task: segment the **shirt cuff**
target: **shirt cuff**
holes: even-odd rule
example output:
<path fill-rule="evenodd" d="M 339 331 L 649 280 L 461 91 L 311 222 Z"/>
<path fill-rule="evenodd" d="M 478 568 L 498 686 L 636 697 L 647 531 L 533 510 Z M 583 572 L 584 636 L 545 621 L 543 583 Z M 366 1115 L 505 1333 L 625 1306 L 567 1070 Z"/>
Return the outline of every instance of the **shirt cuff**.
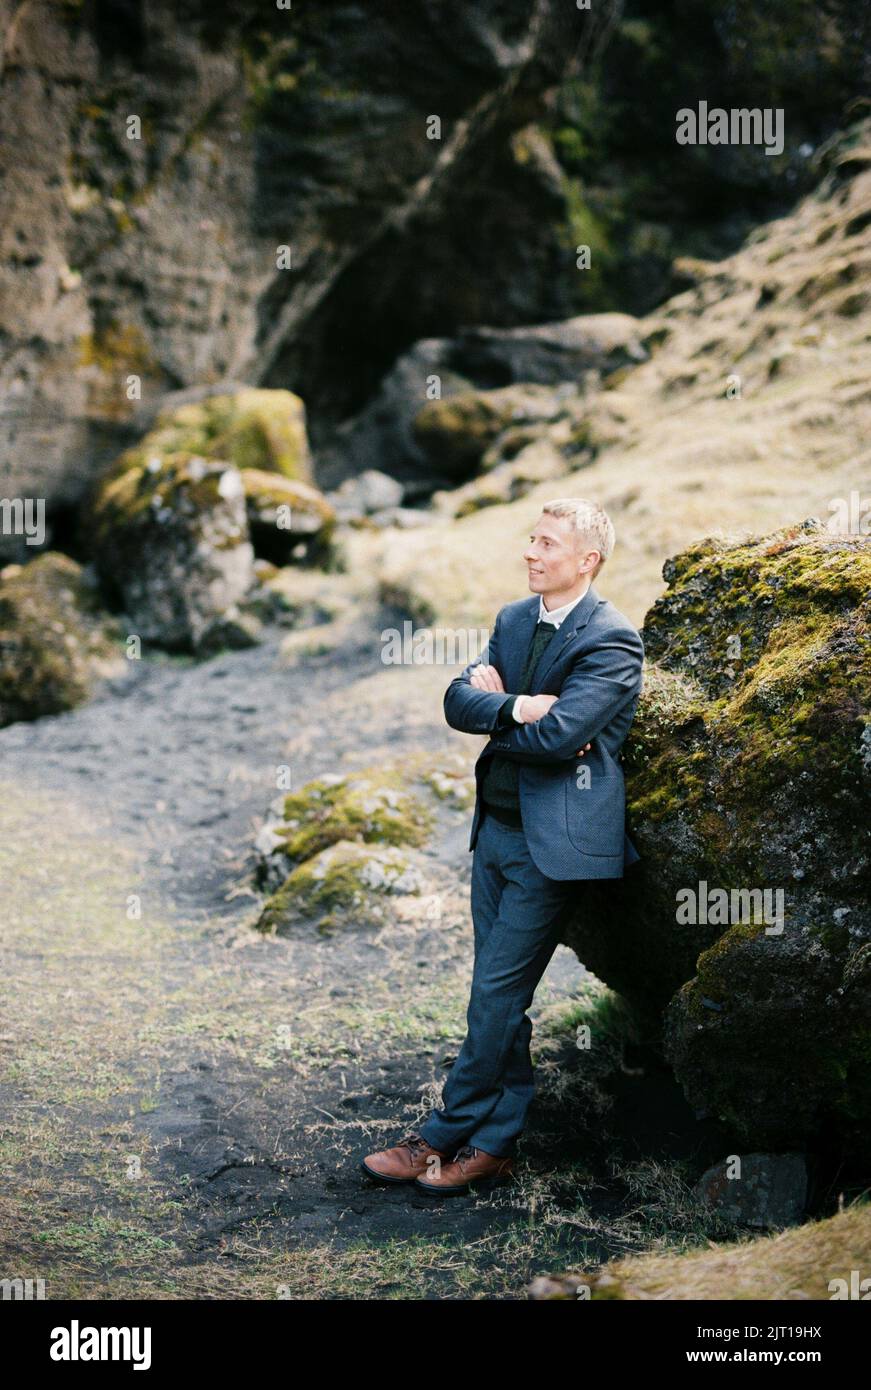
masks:
<path fill-rule="evenodd" d="M 516 697 L 513 705 L 512 712 L 514 720 L 522 724 L 523 722 L 520 712 L 523 701 L 526 697 L 521 695 Z"/>
<path fill-rule="evenodd" d="M 512 721 L 512 712 L 513 704 L 516 703 L 516 697 L 510 696 L 503 701 L 499 708 L 497 719 L 497 728 L 510 728 Z"/>

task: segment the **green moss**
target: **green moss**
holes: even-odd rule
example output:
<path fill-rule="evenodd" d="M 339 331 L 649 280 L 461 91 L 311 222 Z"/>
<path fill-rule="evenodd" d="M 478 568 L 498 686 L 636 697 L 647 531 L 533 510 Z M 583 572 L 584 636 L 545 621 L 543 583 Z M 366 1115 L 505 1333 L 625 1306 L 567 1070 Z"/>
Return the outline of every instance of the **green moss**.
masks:
<path fill-rule="evenodd" d="M 606 279 L 613 260 L 613 254 L 606 222 L 593 207 L 580 179 L 567 176 L 563 184 L 566 207 L 566 222 L 561 235 L 562 243 L 575 255 L 578 246 L 588 246 L 590 250 L 590 263 L 588 268 L 577 272 L 583 288 L 583 302 L 586 308 L 607 310 L 612 307 L 605 292 Z"/>
<path fill-rule="evenodd" d="M 814 766 L 813 799 L 818 803 L 845 797 L 856 802 L 863 714 L 871 704 L 871 674 L 868 597 L 871 592 L 871 554 L 850 539 L 803 535 L 800 528 L 791 528 L 775 537 L 734 547 L 708 539 L 665 566 L 672 587 L 650 613 L 643 632 L 648 656 L 663 663 L 641 701 L 625 754 L 632 814 L 658 821 L 690 809 L 699 811 L 698 829 L 746 854 L 759 835 L 771 798 L 781 788 L 807 802 L 809 791 L 799 792 L 799 780 Z M 711 801 L 729 807 L 729 818 L 711 816 Z M 740 642 L 738 657 L 730 656 L 736 636 Z"/>
<path fill-rule="evenodd" d="M 75 707 L 88 698 L 100 674 L 120 665 L 121 659 L 111 640 L 115 635 L 106 616 L 99 612 L 94 594 L 83 584 L 80 565 L 65 555 L 48 551 L 24 566 L 8 567 L 0 586 L 0 725 L 56 713 Z"/>
<path fill-rule="evenodd" d="M 159 371 L 159 365 L 152 352 L 142 331 L 137 325 L 111 323 L 99 332 L 82 335 L 78 341 L 78 363 L 82 366 L 95 366 L 107 374 L 115 375 L 126 372 L 155 376 Z"/>
<path fill-rule="evenodd" d="M 338 782 L 317 778 L 286 798 L 284 804 L 285 831 L 279 827 L 275 832 L 286 836 L 286 852 L 292 860 L 306 860 L 332 844 L 342 841 L 420 846 L 427 842 L 433 823 L 432 813 L 422 800 L 407 790 L 407 776 L 401 771 L 373 767 L 350 775 Z"/>
<path fill-rule="evenodd" d="M 299 925 L 314 923 L 320 933 L 330 933 L 343 924 L 375 924 L 383 919 L 384 909 L 378 900 L 392 893 L 416 893 L 420 891 L 421 879 L 402 852 L 393 846 L 374 847 L 355 841 L 339 840 L 297 867 L 278 891 L 269 899 L 256 927 L 264 933 L 283 933 Z"/>
<path fill-rule="evenodd" d="M 167 458 L 181 454 L 198 455 L 210 460 L 233 463 L 240 468 L 276 473 L 304 483 L 310 482 L 311 464 L 306 432 L 304 407 L 300 399 L 288 391 L 245 389 L 231 395 L 216 395 L 198 403 L 191 403 L 160 414 L 154 427 L 135 448 L 126 452 L 112 472 L 122 471 L 126 467 L 141 467 L 151 458 Z"/>
<path fill-rule="evenodd" d="M 116 468 L 99 489 L 94 506 L 98 542 L 106 540 L 111 533 L 135 523 L 157 508 L 178 512 L 183 506 L 198 513 L 206 513 L 222 501 L 220 487 L 223 470 L 210 464 L 204 472 L 201 467 L 206 461 L 198 456 L 181 452 L 148 458 L 141 447 L 124 455 Z M 225 539 L 233 545 L 241 535 L 241 530 L 236 537 L 229 536 Z"/>
<path fill-rule="evenodd" d="M 742 681 L 763 654 L 773 627 L 794 618 L 819 626 L 829 616 L 847 613 L 866 601 L 871 589 L 871 552 L 861 542 L 795 526 L 764 540 L 754 540 L 738 546 L 709 538 L 665 563 L 663 573 L 671 588 L 652 608 L 645 621 L 645 641 L 649 657 L 670 669 L 685 669 L 716 695 Z"/>
<path fill-rule="evenodd" d="M 474 776 L 470 775 L 467 769 L 454 768 L 436 769 L 424 774 L 422 778 L 439 800 L 450 802 L 460 808 L 464 809 L 474 805 L 476 792 Z"/>

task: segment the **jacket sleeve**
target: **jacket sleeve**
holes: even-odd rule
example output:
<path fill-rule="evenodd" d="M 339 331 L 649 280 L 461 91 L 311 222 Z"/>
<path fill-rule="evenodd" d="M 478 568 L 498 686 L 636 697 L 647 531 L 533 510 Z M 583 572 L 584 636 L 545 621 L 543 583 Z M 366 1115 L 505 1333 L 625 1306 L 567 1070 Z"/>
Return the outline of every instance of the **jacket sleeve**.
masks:
<path fill-rule="evenodd" d="M 510 706 L 516 696 L 510 696 L 505 692 L 480 691 L 470 685 L 470 676 L 475 667 L 482 664 L 495 666 L 504 683 L 504 671 L 499 652 L 501 610 L 490 638 L 483 651 L 452 680 L 444 695 L 444 712 L 447 723 L 457 730 L 472 734 L 487 734 L 502 728 L 509 728 L 514 722 L 510 717 Z"/>
<path fill-rule="evenodd" d="M 521 762 L 546 763 L 573 760 L 580 749 L 594 738 L 641 689 L 644 649 L 641 637 L 634 629 L 626 628 L 610 636 L 608 641 L 579 656 L 563 685 L 558 698 L 544 716 L 536 722 L 519 725 L 507 732 L 496 731 L 488 746 L 492 751 Z"/>

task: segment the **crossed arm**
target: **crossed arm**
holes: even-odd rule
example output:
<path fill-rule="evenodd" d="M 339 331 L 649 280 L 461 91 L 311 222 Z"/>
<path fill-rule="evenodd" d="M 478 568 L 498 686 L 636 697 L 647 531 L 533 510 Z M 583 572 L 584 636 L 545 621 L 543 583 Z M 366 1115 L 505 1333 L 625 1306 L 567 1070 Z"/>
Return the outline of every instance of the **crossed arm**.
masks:
<path fill-rule="evenodd" d="M 510 719 L 510 702 L 504 690 L 481 689 L 482 677 L 473 685 L 472 674 L 481 665 L 495 666 L 501 686 L 500 617 L 484 651 L 449 686 L 444 699 L 445 716 L 450 726 L 468 733 L 492 733 L 491 747 L 502 756 L 529 763 L 548 763 L 572 760 L 615 716 L 623 705 L 640 691 L 644 650 L 640 635 L 632 628 L 616 630 L 607 642 L 579 656 L 547 713 L 533 722 L 520 725 Z"/>

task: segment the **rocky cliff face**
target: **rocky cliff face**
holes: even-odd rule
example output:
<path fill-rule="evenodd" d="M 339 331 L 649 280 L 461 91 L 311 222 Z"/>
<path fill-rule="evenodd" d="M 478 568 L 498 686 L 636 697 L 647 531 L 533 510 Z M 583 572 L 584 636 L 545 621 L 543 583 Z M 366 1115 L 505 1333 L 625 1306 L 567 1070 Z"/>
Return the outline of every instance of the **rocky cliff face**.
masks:
<path fill-rule="evenodd" d="M 232 378 L 250 383 L 291 385 L 325 418 L 358 407 L 400 347 L 432 330 L 478 321 L 507 323 L 570 313 L 565 276 L 556 273 L 572 252 L 559 238 L 559 174 L 545 150 L 518 135 L 541 110 L 544 96 L 595 41 L 611 6 L 601 3 L 590 16 L 553 0 L 465 5 L 448 0 L 382 8 L 376 25 L 362 3 L 264 10 L 253 2 L 173 5 L 161 0 L 76 4 L 4 4 L 0 173 L 6 192 L 0 259 L 0 333 L 4 345 L 0 445 L 4 494 L 45 496 L 58 527 L 90 478 L 137 433 L 140 418 L 165 391 Z M 426 138 L 429 117 L 441 119 L 441 139 Z"/>

